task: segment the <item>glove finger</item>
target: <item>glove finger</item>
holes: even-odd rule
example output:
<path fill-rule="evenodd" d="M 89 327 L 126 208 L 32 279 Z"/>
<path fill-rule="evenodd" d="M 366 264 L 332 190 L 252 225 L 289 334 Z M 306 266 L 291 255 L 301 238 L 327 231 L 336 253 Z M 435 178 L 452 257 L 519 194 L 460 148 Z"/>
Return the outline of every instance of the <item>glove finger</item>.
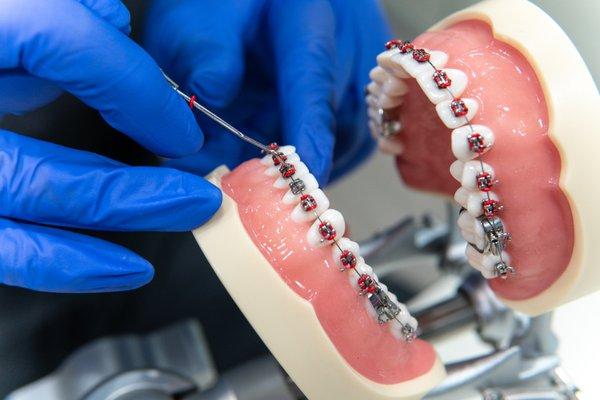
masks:
<path fill-rule="evenodd" d="M 0 72 L 0 93 L 3 93 L 0 97 L 0 116 L 4 113 L 9 113 L 19 115 L 42 106 L 56 99 L 62 92 L 57 86 L 50 82 L 40 78 L 32 76 L 21 71 L 13 70 Z"/>
<path fill-rule="evenodd" d="M 272 37 L 283 123 L 283 134 L 286 142 L 295 146 L 304 161 L 322 184 L 326 181 L 331 167 L 334 143 L 333 123 L 334 80 L 336 64 L 335 49 L 335 18 L 328 0 L 314 0 L 298 2 L 289 2 L 282 0 L 275 0 L 269 12 L 269 26 Z"/>
<path fill-rule="evenodd" d="M 131 18 L 128 8 L 119 0 L 77 0 L 82 4 L 91 10 L 100 17 L 128 36 L 131 30 L 130 21 L 131 23 Z"/>
<path fill-rule="evenodd" d="M 92 153 L 75 150 L 25 137 L 0 130 L 0 215 L 50 225 L 110 230 L 138 231 L 142 230 L 165 231 L 188 231 L 206 222 L 220 206 L 221 193 L 216 187 L 200 177 L 171 169 L 158 167 L 131 167 Z"/>
<path fill-rule="evenodd" d="M 91 107 L 98 109 L 109 124 L 128 135 L 155 153 L 169 157 L 175 157 L 193 153 L 201 146 L 202 136 L 190 110 L 165 81 L 160 70 L 151 57 L 131 40 L 84 6 L 76 2 L 63 0 L 32 0 L 25 2 L 18 0 L 3 0 L 3 5 L 0 9 L 0 36 L 4 44 L 0 56 L 0 68 L 13 69 L 22 68 L 32 75 L 51 81 L 78 97 Z"/>
<path fill-rule="evenodd" d="M 150 263 L 136 254 L 122 247 L 105 241 L 71 232 L 17 222 L 0 217 L 0 282 L 9 285 L 50 292 L 100 292 L 130 290 L 148 283 L 153 278 L 153 269 Z"/>
<path fill-rule="evenodd" d="M 159 0 L 154 2 L 148 16 L 144 43 L 149 52 L 163 68 L 196 94 L 204 103 L 214 107 L 222 108 L 231 102 L 238 93 L 244 73 L 244 55 L 241 30 L 244 26 L 240 22 L 248 12 L 244 3 L 230 0 L 190 0 L 178 1 L 175 8 L 170 0 Z"/>

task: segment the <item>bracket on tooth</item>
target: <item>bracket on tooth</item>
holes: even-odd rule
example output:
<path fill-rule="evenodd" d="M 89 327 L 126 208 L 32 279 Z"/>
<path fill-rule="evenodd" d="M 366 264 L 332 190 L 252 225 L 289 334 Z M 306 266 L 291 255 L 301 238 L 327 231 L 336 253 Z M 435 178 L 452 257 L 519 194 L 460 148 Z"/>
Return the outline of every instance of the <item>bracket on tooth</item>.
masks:
<path fill-rule="evenodd" d="M 306 189 L 306 185 L 302 179 L 297 179 L 293 181 L 289 184 L 289 185 L 291 192 L 295 195 L 297 195 L 301 193 Z"/>
<path fill-rule="evenodd" d="M 445 71 L 436 69 L 433 75 L 433 79 L 439 89 L 443 89 L 447 88 L 451 86 L 452 81 L 449 77 Z"/>
<path fill-rule="evenodd" d="M 367 274 L 361 274 L 357 282 L 360 289 L 360 290 L 359 294 L 362 296 L 370 293 L 374 293 L 378 288 L 375 281 L 372 277 Z"/>
<path fill-rule="evenodd" d="M 507 279 L 507 278 L 509 274 L 513 274 L 516 272 L 514 268 L 510 266 L 506 263 L 503 261 L 499 261 L 494 267 L 494 272 L 496 276 L 502 279 Z"/>
<path fill-rule="evenodd" d="M 281 164 L 281 162 L 285 162 L 287 160 L 287 156 L 282 153 L 283 152 L 278 152 L 277 154 L 273 154 L 272 157 L 273 163 L 276 167 L 277 166 Z"/>
<path fill-rule="evenodd" d="M 340 256 L 340 261 L 342 265 L 342 269 L 341 267 L 340 270 L 342 272 L 346 270 L 355 268 L 357 263 L 357 259 L 356 257 L 351 251 L 347 250 L 343 250 Z"/>
<path fill-rule="evenodd" d="M 315 210 L 318 206 L 316 201 L 314 197 L 308 194 L 305 194 L 301 196 L 301 201 L 300 203 L 302 208 L 305 212 L 309 212 Z"/>
<path fill-rule="evenodd" d="M 387 111 L 380 107 L 378 110 L 380 126 L 381 128 L 379 134 L 382 138 L 388 138 L 392 137 L 396 135 L 400 132 L 402 127 L 400 121 L 391 117 Z"/>
<path fill-rule="evenodd" d="M 478 154 L 482 154 L 488 150 L 492 146 L 485 143 L 484 137 L 480 134 L 476 132 L 472 132 L 467 138 L 467 142 L 469 147 L 469 150 L 473 152 Z"/>
<path fill-rule="evenodd" d="M 424 63 L 429 61 L 430 59 L 430 54 L 424 49 L 418 48 L 420 49 L 414 49 L 412 55 L 413 59 L 420 63 Z"/>
<path fill-rule="evenodd" d="M 294 165 L 289 163 L 283 163 L 280 168 L 279 170 L 283 177 L 287 179 L 288 178 L 289 178 L 295 174 L 296 170 Z"/>
<path fill-rule="evenodd" d="M 367 297 L 370 303 L 375 310 L 377 314 L 379 323 L 384 324 L 396 318 L 400 312 L 400 309 L 389 297 L 381 288 L 377 287 L 372 293 L 368 293 Z"/>
<path fill-rule="evenodd" d="M 480 217 L 480 221 L 487 240 L 487 245 L 485 250 L 488 249 L 492 252 L 490 253 L 499 256 L 506 247 L 507 243 L 511 238 L 511 235 L 507 232 L 505 232 L 502 221 L 497 217 L 490 218 Z"/>
<path fill-rule="evenodd" d="M 491 199 L 487 199 L 482 202 L 482 210 L 485 217 L 489 218 L 493 218 L 497 213 L 503 209 L 503 207 L 497 200 Z"/>
<path fill-rule="evenodd" d="M 386 50 L 390 50 L 392 49 L 401 47 L 404 43 L 402 40 L 397 39 L 393 39 L 387 42 L 386 42 L 385 46 Z"/>
<path fill-rule="evenodd" d="M 489 192 L 492 188 L 497 182 L 497 181 L 493 179 L 492 175 L 488 172 L 485 171 L 479 172 L 476 177 L 476 183 L 479 190 L 485 192 Z"/>
<path fill-rule="evenodd" d="M 337 233 L 335 229 L 331 223 L 327 221 L 324 221 L 319 224 L 318 231 L 322 238 L 322 241 L 331 241 L 335 239 L 337 235 Z"/>
<path fill-rule="evenodd" d="M 454 115 L 454 116 L 459 117 L 466 116 L 469 110 L 464 101 L 460 98 L 454 98 L 450 104 L 450 107 Z"/>

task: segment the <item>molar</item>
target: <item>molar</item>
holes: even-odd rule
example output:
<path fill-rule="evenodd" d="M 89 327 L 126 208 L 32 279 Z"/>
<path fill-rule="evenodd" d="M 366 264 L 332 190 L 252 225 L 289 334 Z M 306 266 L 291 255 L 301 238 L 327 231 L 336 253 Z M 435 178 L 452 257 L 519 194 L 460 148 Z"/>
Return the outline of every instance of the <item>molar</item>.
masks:
<path fill-rule="evenodd" d="M 464 125 L 474 117 L 477 112 L 479 108 L 479 104 L 476 100 L 468 98 L 462 98 L 462 100 L 468 109 L 466 115 L 462 116 L 455 116 L 455 115 L 451 108 L 451 103 L 455 100 L 449 100 L 443 101 L 436 105 L 436 109 L 437 113 L 441 120 L 448 128 L 452 129 L 457 128 Z"/>
<path fill-rule="evenodd" d="M 320 215 L 320 219 L 315 220 L 309 229 L 306 236 L 307 242 L 315 248 L 330 245 L 333 239 L 344 235 L 345 231 L 345 221 L 342 215 L 339 211 L 332 209 L 328 209 Z M 320 230 L 321 220 L 325 225 L 325 227 L 332 227 L 336 232 L 330 232 L 333 238 L 325 238 L 322 232 L 326 234 L 326 230 Z"/>
<path fill-rule="evenodd" d="M 400 340 L 406 340 L 403 329 L 403 325 L 407 325 L 414 331 L 416 331 L 418 327 L 418 323 L 416 319 L 409 314 L 407 308 L 402 304 L 400 303 L 398 304 L 401 309 L 400 313 L 398 315 L 398 320 L 394 320 L 390 321 L 390 330 L 394 337 Z"/>
<path fill-rule="evenodd" d="M 367 105 L 371 108 L 371 107 L 375 109 L 379 108 L 379 100 L 377 96 L 370 94 L 366 96 L 365 100 Z"/>
<path fill-rule="evenodd" d="M 402 104 L 404 98 L 401 96 L 393 96 L 382 93 L 379 97 L 379 101 L 380 107 L 386 110 L 395 108 L 396 107 Z"/>
<path fill-rule="evenodd" d="M 472 129 L 468 126 L 463 126 L 453 130 L 452 135 L 452 152 L 457 159 L 464 161 L 468 161 L 477 157 L 478 153 L 471 151 L 468 140 L 469 136 L 475 133 L 480 134 L 484 142 L 488 147 L 488 150 L 494 143 L 494 135 L 491 129 L 483 125 L 473 124 Z"/>
<path fill-rule="evenodd" d="M 455 97 L 461 96 L 465 89 L 468 81 L 466 74 L 460 70 L 454 69 L 445 69 L 443 70 L 451 80 L 451 84 L 449 87 L 450 91 L 444 88 L 440 90 L 433 78 L 434 72 L 433 70 L 428 70 L 419 74 L 416 79 L 425 94 L 433 104 L 438 104 L 443 101 L 451 100 Z M 439 70 L 441 68 L 436 65 Z"/>
<path fill-rule="evenodd" d="M 410 78 L 410 76 L 399 63 L 396 62 L 392 59 L 399 54 L 399 49 L 395 48 L 380 53 L 377 57 L 377 64 L 391 74 L 397 77 L 403 79 Z"/>
<path fill-rule="evenodd" d="M 392 61 L 396 62 L 403 67 L 406 72 L 414 78 L 416 78 L 421 74 L 425 72 L 434 73 L 434 68 L 431 64 L 432 64 L 439 69 L 443 68 L 447 62 L 448 58 L 447 54 L 441 51 L 428 51 L 430 55 L 430 59 L 431 65 L 429 62 L 419 62 L 414 59 L 412 52 L 404 54 L 399 54 L 392 57 Z"/>
<path fill-rule="evenodd" d="M 467 242 L 471 243 L 480 249 L 484 249 L 486 246 L 485 232 L 484 231 L 480 221 L 468 213 L 466 212 L 461 212 L 457 221 L 457 224 L 460 230 L 462 236 Z"/>
<path fill-rule="evenodd" d="M 471 246 L 467 246 L 465 253 L 468 261 L 471 266 L 476 269 L 479 270 L 486 279 L 491 279 L 496 277 L 495 270 L 495 265 L 501 261 L 501 257 L 488 253 L 483 253 L 483 254 L 479 252 Z M 510 257 L 506 252 L 502 252 L 502 259 L 505 263 L 510 264 Z"/>
<path fill-rule="evenodd" d="M 300 203 L 295 206 L 291 213 L 291 219 L 298 223 L 312 221 L 329 209 L 330 204 L 329 200 L 322 190 L 317 189 L 307 193 L 315 199 L 317 206 L 314 210 L 310 211 L 305 211 Z"/>
<path fill-rule="evenodd" d="M 319 188 L 319 184 L 313 174 L 308 173 L 301 178 L 304 183 L 304 193 L 309 193 Z M 297 203 L 299 200 L 300 194 L 296 195 L 289 189 L 283 197 L 282 202 L 289 205 Z"/>
<path fill-rule="evenodd" d="M 293 176 L 294 178 L 301 179 L 310 172 L 307 167 L 303 162 L 300 161 L 291 163 L 294 165 L 296 171 Z M 291 178 L 284 178 L 283 176 L 279 176 L 279 178 L 272 185 L 277 188 L 282 189 L 289 187 L 289 183 L 291 182 Z M 287 162 L 290 162 L 289 157 Z"/>

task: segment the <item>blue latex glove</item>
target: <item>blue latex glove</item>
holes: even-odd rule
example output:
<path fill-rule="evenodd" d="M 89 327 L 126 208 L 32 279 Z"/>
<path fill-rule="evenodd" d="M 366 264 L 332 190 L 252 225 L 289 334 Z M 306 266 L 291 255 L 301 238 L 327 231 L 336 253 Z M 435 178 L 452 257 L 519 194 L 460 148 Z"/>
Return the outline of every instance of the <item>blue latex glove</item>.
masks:
<path fill-rule="evenodd" d="M 91 228 L 97 230 L 134 230 L 183 231 L 192 229 L 206 221 L 220 205 L 221 194 L 218 189 L 197 176 L 167 168 L 131 167 L 92 153 L 74 150 L 0 130 L 0 282 L 39 290 L 67 292 L 93 292 L 131 289 L 147 283 L 153 276 L 152 265 L 135 253 L 114 244 L 56 227 Z M 202 144 L 202 134 L 185 102 L 176 96 L 165 81 L 152 58 L 125 35 L 129 30 L 129 13 L 119 0 L 1 0 L 0 5 L 0 114 L 19 114 L 49 102 L 64 90 L 76 96 L 88 105 L 98 109 L 107 122 L 158 154 L 174 157 L 196 152 Z"/>
<path fill-rule="evenodd" d="M 367 127 L 364 94 L 369 72 L 389 35 L 376 0 L 155 0 L 148 15 L 145 31 L 145 46 L 162 67 L 203 102 L 212 107 L 244 131 L 266 142 L 295 145 L 299 154 L 322 184 L 330 177 L 336 178 L 366 158 L 373 146 Z M 257 155 L 257 151 L 231 137 L 213 124 L 201 119 L 201 125 L 207 137 L 206 145 L 198 154 L 169 162 L 171 166 L 201 174 L 226 161 L 230 167 Z"/>

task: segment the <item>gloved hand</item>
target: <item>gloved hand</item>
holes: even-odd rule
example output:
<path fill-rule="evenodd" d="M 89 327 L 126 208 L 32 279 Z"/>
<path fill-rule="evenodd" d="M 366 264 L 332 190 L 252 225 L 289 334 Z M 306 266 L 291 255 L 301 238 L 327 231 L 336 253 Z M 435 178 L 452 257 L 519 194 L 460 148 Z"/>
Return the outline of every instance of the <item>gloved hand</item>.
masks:
<path fill-rule="evenodd" d="M 125 248 L 97 239 L 55 227 L 92 228 L 98 230 L 137 230 L 182 231 L 189 230 L 205 222 L 220 205 L 220 191 L 197 176 L 166 168 L 131 167 L 92 153 L 70 149 L 0 130 L 0 283 L 41 290 L 65 292 L 89 292 L 132 289 L 146 283 L 152 278 L 153 268 L 147 261 Z M 202 134 L 186 104 L 171 90 L 152 58 L 125 35 L 129 30 L 129 13 L 119 0 L 1 0 L 0 5 L 0 114 L 25 112 L 53 100 L 63 90 L 72 93 L 88 105 L 98 109 L 107 122 L 151 150 L 163 156 L 176 157 L 197 151 L 203 142 Z"/>
<path fill-rule="evenodd" d="M 197 95 L 200 101 L 214 109 L 239 128 L 263 141 L 295 145 L 299 154 L 322 184 L 326 182 L 330 173 L 332 178 L 340 176 L 365 158 L 374 146 L 368 133 L 363 91 L 369 79 L 368 74 L 388 37 L 388 30 L 375 0 L 154 0 L 145 25 L 145 46 L 163 68 L 185 88 Z M 203 175 L 225 161 L 231 168 L 246 159 L 257 156 L 256 150 L 234 138 L 209 121 L 201 118 L 201 126 L 207 137 L 206 146 L 195 155 L 167 162 L 172 166 Z"/>

